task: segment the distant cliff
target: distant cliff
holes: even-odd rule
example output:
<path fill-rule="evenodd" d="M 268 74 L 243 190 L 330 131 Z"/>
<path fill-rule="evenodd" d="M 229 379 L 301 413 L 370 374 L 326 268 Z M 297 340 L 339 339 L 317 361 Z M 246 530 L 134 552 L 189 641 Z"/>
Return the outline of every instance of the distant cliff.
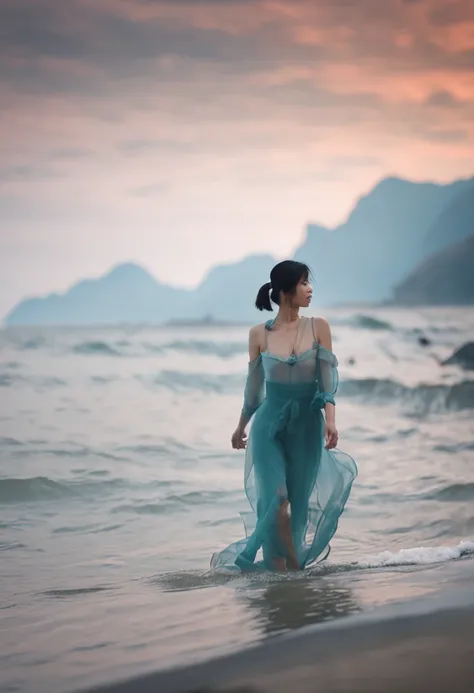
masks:
<path fill-rule="evenodd" d="M 395 285 L 397 297 L 405 284 L 402 280 L 414 271 L 413 282 L 427 257 L 474 234 L 474 179 L 462 180 L 445 185 L 430 183 L 416 183 L 396 178 L 386 178 L 358 200 L 345 223 L 332 230 L 309 223 L 304 241 L 296 250 L 294 257 L 309 264 L 313 271 L 315 304 L 324 305 L 354 302 L 377 302 L 390 300 Z M 162 323 L 170 320 L 197 319 L 207 316 L 214 320 L 253 321 L 262 316 L 254 308 L 255 295 L 261 284 L 268 280 L 270 269 L 276 261 L 271 255 L 251 255 L 237 262 L 214 267 L 196 289 L 188 290 L 172 287 L 159 282 L 146 270 L 134 264 L 125 264 L 117 267 L 103 277 L 79 282 L 65 293 L 21 301 L 6 317 L 6 324 L 53 324 Z M 456 294 L 463 303 L 464 290 L 454 291 L 447 282 L 436 291 L 437 300 L 443 303 L 455 301 Z"/>
<path fill-rule="evenodd" d="M 53 294 L 45 297 L 23 300 L 5 318 L 6 325 L 34 324 L 53 325 L 70 325 L 136 323 L 148 323 L 157 324 L 180 319 L 198 319 L 207 316 L 215 320 L 252 320 L 255 314 L 254 301 L 259 287 L 266 281 L 270 271 L 276 260 L 268 255 L 255 255 L 233 264 L 213 268 L 195 291 L 170 287 L 157 281 L 148 271 L 138 265 L 129 263 L 118 266 L 102 277 L 79 282 L 63 294 Z"/>
<path fill-rule="evenodd" d="M 418 267 L 402 282 L 394 289 L 392 302 L 403 305 L 461 305 L 474 304 L 474 235 L 469 238 L 454 244 L 431 256 Z"/>
<path fill-rule="evenodd" d="M 116 267 L 103 277 L 81 281 L 63 294 L 55 293 L 45 297 L 23 300 L 6 318 L 6 324 L 45 324 L 54 325 L 89 324 L 111 324 L 125 322 L 160 322 L 171 318 L 185 306 L 190 293 L 182 289 L 176 289 L 160 283 L 153 276 L 140 266 L 128 263 Z"/>
<path fill-rule="evenodd" d="M 450 204 L 442 211 L 437 220 L 430 230 L 425 239 L 423 251 L 430 254 L 442 249 L 448 245 L 456 243 L 474 235 L 474 183 L 469 181 L 467 186 L 462 188 L 459 194 L 455 195 Z"/>
<path fill-rule="evenodd" d="M 394 286 L 430 254 L 468 235 L 465 228 L 473 228 L 473 215 L 474 179 L 458 181 L 448 185 L 428 183 L 415 183 L 395 178 L 387 178 L 382 181 L 368 194 L 359 200 L 345 223 L 330 231 L 320 226 L 308 225 L 306 240 L 296 252 L 296 257 L 311 264 L 315 275 L 317 300 L 323 303 L 381 301 L 389 297 Z"/>

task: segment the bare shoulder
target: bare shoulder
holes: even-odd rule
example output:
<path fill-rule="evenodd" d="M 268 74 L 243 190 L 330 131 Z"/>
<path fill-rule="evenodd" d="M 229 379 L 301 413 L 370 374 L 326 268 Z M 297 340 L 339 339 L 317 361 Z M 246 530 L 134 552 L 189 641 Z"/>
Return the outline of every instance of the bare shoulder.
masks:
<path fill-rule="evenodd" d="M 264 337 L 265 335 L 265 323 L 261 323 L 250 328 L 249 335 L 249 342 L 254 345 L 259 345 L 257 346 L 262 347 L 265 341 Z"/>
<path fill-rule="evenodd" d="M 330 327 L 329 323 L 327 319 L 323 317 L 313 317 L 314 327 L 315 325 L 316 334 L 319 334 L 321 332 L 325 333 L 330 332 Z"/>
<path fill-rule="evenodd" d="M 324 347 L 330 351 L 332 350 L 332 338 L 330 326 L 328 320 L 322 317 L 314 317 L 313 320 L 314 333 L 317 341 Z"/>

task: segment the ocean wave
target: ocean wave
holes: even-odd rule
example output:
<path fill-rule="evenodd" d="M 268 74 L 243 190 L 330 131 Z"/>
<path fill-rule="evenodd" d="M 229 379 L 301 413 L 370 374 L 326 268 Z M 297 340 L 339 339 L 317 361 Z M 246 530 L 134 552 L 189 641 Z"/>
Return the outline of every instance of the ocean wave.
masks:
<path fill-rule="evenodd" d="M 87 458 L 96 458 L 119 462 L 126 462 L 130 461 L 130 457 L 110 453 L 78 444 L 73 448 L 74 443 L 68 442 L 64 442 L 64 447 L 47 447 L 49 441 L 39 440 L 36 441 L 32 440 L 26 442 L 32 444 L 44 445 L 45 447 L 28 447 L 27 444 L 19 441 L 12 442 L 8 439 L 0 439 L 0 451 L 2 446 L 13 448 L 10 454 L 16 457 L 22 458 L 40 456 L 47 456 L 70 459 Z M 90 475 L 107 474 L 107 471 L 95 470 L 89 472 Z M 88 473 L 88 468 L 82 468 L 78 470 L 72 469 L 73 473 Z M 119 451 L 123 448 L 116 448 Z"/>
<path fill-rule="evenodd" d="M 105 376 L 95 375 L 90 377 L 90 381 L 95 384 L 102 385 L 106 385 L 117 381 L 121 378 L 117 375 L 109 375 Z"/>
<path fill-rule="evenodd" d="M 55 376 L 31 377 L 24 377 L 18 374 L 0 373 L 0 387 L 11 387 L 17 385 L 21 385 L 43 390 L 46 389 L 52 389 L 58 387 L 63 387 L 67 385 L 65 381 Z"/>
<path fill-rule="evenodd" d="M 173 510 L 173 506 L 165 502 L 151 503 L 136 502 L 136 503 L 123 504 L 112 508 L 110 512 L 114 514 L 127 513 L 134 513 L 140 515 L 160 515 L 168 513 Z"/>
<path fill-rule="evenodd" d="M 423 532 L 423 537 L 430 540 L 442 537 L 450 536 L 454 535 L 459 537 L 459 528 L 457 524 L 447 519 L 438 519 L 434 521 L 419 522 L 407 524 L 400 526 L 395 526 L 389 529 L 372 530 L 376 533 L 384 536 L 389 535 L 410 535 L 414 531 L 419 532 Z"/>
<path fill-rule="evenodd" d="M 148 342 L 134 343 L 124 340 L 111 342 L 103 341 L 88 341 L 79 343 L 72 346 L 73 353 L 83 355 L 96 355 L 116 357 L 139 357 L 174 352 L 217 357 L 223 359 L 228 359 L 247 352 L 248 348 L 247 342 L 221 342 L 206 340 L 178 340 L 162 343 L 152 343 Z"/>
<path fill-rule="evenodd" d="M 361 490 L 368 489 L 370 492 L 359 497 L 358 501 L 358 505 L 362 507 L 367 506 L 381 506 L 386 503 L 404 503 L 424 501 L 461 502 L 474 500 L 474 482 L 469 481 L 465 483 L 457 483 L 440 486 L 421 492 L 386 493 L 373 491 L 374 487 L 370 486 L 359 485 Z M 434 481 L 438 478 L 433 476 L 420 478 L 420 480 L 426 483 Z M 357 508 L 351 507 L 351 513 L 357 512 Z M 421 525 L 428 528 L 432 525 Z M 394 534 L 398 531 L 394 529 Z"/>
<path fill-rule="evenodd" d="M 93 524 L 70 526 L 65 526 L 59 527 L 53 530 L 51 534 L 88 534 L 86 535 L 105 533 L 117 530 L 123 526 L 122 524 L 104 525 L 93 523 Z"/>
<path fill-rule="evenodd" d="M 366 379 L 352 379 L 341 381 L 339 392 L 342 396 L 351 397 L 362 397 L 385 403 L 395 402 L 399 404 L 407 404 L 417 413 L 424 413 L 440 411 L 456 411 L 474 408 L 474 381 L 467 380 L 451 385 L 435 385 L 423 384 L 412 388 L 390 379 L 381 379 L 370 378 Z"/>
<path fill-rule="evenodd" d="M 66 484 L 54 481 L 46 477 L 34 477 L 32 478 L 12 478 L 0 479 L 0 503 L 4 503 L 27 502 L 41 500 L 46 500 L 69 497 L 75 495 L 72 490 L 68 488 Z"/>
<path fill-rule="evenodd" d="M 433 500 L 445 502 L 456 501 L 470 501 L 474 500 L 474 482 L 469 482 L 467 483 L 458 483 L 445 486 L 431 491 L 423 495 L 423 498 L 429 500 Z"/>
<path fill-rule="evenodd" d="M 241 387 L 244 382 L 244 377 L 240 374 L 220 374 L 200 373 L 169 370 L 165 370 L 158 373 L 150 378 L 145 376 L 139 375 L 135 376 L 136 379 L 146 385 L 160 386 L 165 387 L 176 392 L 184 392 L 192 390 L 203 392 L 225 393 Z"/>
<path fill-rule="evenodd" d="M 240 492 L 236 492 L 221 490 L 217 490 L 213 491 L 191 491 L 180 494 L 174 494 L 166 497 L 166 502 L 177 503 L 184 505 L 197 505 L 212 502 L 228 500 L 233 496 L 240 497 Z"/>
<path fill-rule="evenodd" d="M 393 326 L 390 322 L 368 315 L 361 314 L 355 316 L 350 322 L 351 325 L 362 329 L 377 330 L 394 330 Z"/>
<path fill-rule="evenodd" d="M 200 589 L 222 585 L 236 579 L 241 583 L 262 583 L 266 584 L 289 579 L 293 582 L 297 580 L 306 580 L 311 575 L 319 577 L 370 569 L 374 570 L 407 566 L 428 565 L 439 564 L 474 556 L 474 541 L 462 541 L 457 546 L 425 547 L 419 547 L 404 549 L 397 552 L 386 551 L 349 563 L 335 563 L 323 562 L 298 573 L 283 576 L 275 573 L 261 572 L 242 573 L 237 567 L 225 567 L 204 572 L 192 570 L 159 574 L 151 577 L 146 581 L 160 586 L 163 591 L 184 591 Z"/>
<path fill-rule="evenodd" d="M 431 412 L 456 411 L 474 408 L 474 380 L 466 380 L 450 385 L 438 384 L 440 385 L 422 384 L 414 387 L 410 387 L 391 379 L 366 378 L 341 380 L 338 393 L 340 397 L 353 398 L 357 397 L 385 404 L 395 404 L 407 406 L 410 411 L 416 414 L 423 414 Z M 206 393 L 232 394 L 241 391 L 245 381 L 242 373 L 215 374 L 203 372 L 190 372 L 174 370 L 164 370 L 152 376 L 135 375 L 135 379 L 148 387 L 163 387 L 176 392 L 196 391 Z"/>
<path fill-rule="evenodd" d="M 28 339 L 24 342 L 23 342 L 18 345 L 21 350 L 36 350 L 42 348 L 46 344 L 46 340 L 40 336 L 36 338 Z"/>
<path fill-rule="evenodd" d="M 102 341 L 87 341 L 73 346 L 73 350 L 75 354 L 90 355 L 122 356 L 122 354 L 115 348 L 106 342 Z"/>
<path fill-rule="evenodd" d="M 366 442 L 379 443 L 384 443 L 392 441 L 406 438 L 410 437 L 414 435 L 418 432 L 418 428 L 408 428 L 410 429 L 396 430 L 386 434 L 364 435 L 363 438 Z"/>
<path fill-rule="evenodd" d="M 187 353 L 192 353 L 202 355 L 216 356 L 220 358 L 230 358 L 248 351 L 248 346 L 247 342 L 220 342 L 192 340 L 176 341 L 165 344 L 161 347 L 163 351 L 175 351 Z"/>
<path fill-rule="evenodd" d="M 426 565 L 440 563 L 458 559 L 469 556 L 474 556 L 474 541 L 464 541 L 453 547 L 440 546 L 442 547 L 420 547 L 403 549 L 395 553 L 389 551 L 385 551 L 358 561 L 351 565 L 358 568 L 376 568 L 402 566 L 417 565 Z"/>
<path fill-rule="evenodd" d="M 0 552 L 13 550 L 20 549 L 24 549 L 28 547 L 24 544 L 16 541 L 0 541 Z"/>
<path fill-rule="evenodd" d="M 19 447 L 24 445 L 24 443 L 14 438 L 10 437 L 0 437 L 0 448 L 1 446 L 14 447 Z"/>
<path fill-rule="evenodd" d="M 0 373 L 0 387 L 10 387 L 15 384 L 22 381 L 24 380 L 21 376 L 15 375 L 8 373 Z"/>
<path fill-rule="evenodd" d="M 143 483 L 134 483 L 130 480 L 118 478 L 109 479 L 93 478 L 95 479 L 67 480 L 58 481 L 42 476 L 23 478 L 6 478 L 0 479 L 0 504 L 17 503 L 25 503 L 52 500 L 70 499 L 84 497 L 88 498 L 106 493 L 112 493 L 117 490 L 144 488 L 148 490 L 154 488 L 168 487 L 170 482 L 166 481 L 154 480 Z"/>
<path fill-rule="evenodd" d="M 349 317 L 340 317 L 334 316 L 331 321 L 334 326 L 346 326 L 361 329 L 380 331 L 390 331 L 394 330 L 394 326 L 389 322 L 373 316 L 365 314 L 359 314 Z"/>
<path fill-rule="evenodd" d="M 113 590 L 115 588 L 108 586 L 93 586 L 93 587 L 65 589 L 55 589 L 47 590 L 37 593 L 47 597 L 59 599 L 64 598 L 78 597 L 101 592 Z"/>
<path fill-rule="evenodd" d="M 241 494 L 227 491 L 191 491 L 180 494 L 172 494 L 165 496 L 159 500 L 151 502 L 149 499 L 139 499 L 132 502 L 118 505 L 110 510 L 114 514 L 125 512 L 138 514 L 153 515 L 160 515 L 175 511 L 181 511 L 191 509 L 193 506 L 219 502 L 228 502 L 234 495 L 239 496 Z"/>
<path fill-rule="evenodd" d="M 438 444 L 433 447 L 434 452 L 439 452 L 456 453 L 466 451 L 474 451 L 474 442 L 462 442 L 455 444 Z"/>
<path fill-rule="evenodd" d="M 43 377 L 37 378 L 31 381 L 35 387 L 48 388 L 63 387 L 69 384 L 65 381 L 55 376 L 45 376 Z"/>
<path fill-rule="evenodd" d="M 237 515 L 233 517 L 220 518 L 212 520 L 202 520 L 197 523 L 201 526 L 211 527 L 215 527 L 225 525 L 236 525 L 234 526 L 240 525 L 241 520 Z"/>
<path fill-rule="evenodd" d="M 189 447 L 180 441 L 170 438 L 169 438 L 162 444 L 139 444 L 128 446 L 122 446 L 118 448 L 119 451 L 123 451 L 140 455 L 153 455 L 151 456 L 164 455 L 169 457 L 170 452 L 178 450 L 180 451 L 189 450 Z"/>

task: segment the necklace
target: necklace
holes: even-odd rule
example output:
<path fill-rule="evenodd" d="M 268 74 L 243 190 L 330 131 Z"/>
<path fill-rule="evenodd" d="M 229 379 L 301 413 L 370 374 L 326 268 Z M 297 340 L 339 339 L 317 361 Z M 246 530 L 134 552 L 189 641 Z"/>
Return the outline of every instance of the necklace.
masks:
<path fill-rule="evenodd" d="M 298 341 L 299 329 L 300 324 L 301 322 L 301 318 L 298 318 L 296 325 L 295 336 L 295 340 L 294 338 L 293 344 L 290 355 L 292 358 L 296 357 L 296 349 Z M 278 326 L 280 325 L 275 321 L 274 326 L 275 324 Z"/>

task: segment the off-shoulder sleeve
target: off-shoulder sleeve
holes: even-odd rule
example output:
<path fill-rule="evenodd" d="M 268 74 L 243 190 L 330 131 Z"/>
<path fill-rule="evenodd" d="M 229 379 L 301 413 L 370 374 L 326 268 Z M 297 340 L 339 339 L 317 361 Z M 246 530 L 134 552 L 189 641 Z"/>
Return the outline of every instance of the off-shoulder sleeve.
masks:
<path fill-rule="evenodd" d="M 249 362 L 248 371 L 244 394 L 244 398 L 243 413 L 249 420 L 257 410 L 261 404 L 264 398 L 264 371 L 262 358 L 260 354 L 257 358 Z"/>
<path fill-rule="evenodd" d="M 321 393 L 327 396 L 327 401 L 335 404 L 334 398 L 339 384 L 338 363 L 336 356 L 331 352 L 320 345 L 318 349 L 317 368 L 317 376 L 320 394 Z"/>

